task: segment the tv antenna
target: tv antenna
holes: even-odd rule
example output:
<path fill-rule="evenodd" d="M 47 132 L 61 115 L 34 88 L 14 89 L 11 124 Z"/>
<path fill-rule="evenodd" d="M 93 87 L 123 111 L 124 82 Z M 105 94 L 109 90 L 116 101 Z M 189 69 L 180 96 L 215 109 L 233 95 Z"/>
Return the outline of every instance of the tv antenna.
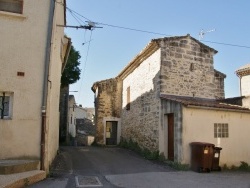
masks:
<path fill-rule="evenodd" d="M 203 39 L 204 35 L 207 33 L 216 31 L 216 29 L 212 29 L 212 30 L 205 31 L 202 29 L 199 33 L 199 41 Z"/>

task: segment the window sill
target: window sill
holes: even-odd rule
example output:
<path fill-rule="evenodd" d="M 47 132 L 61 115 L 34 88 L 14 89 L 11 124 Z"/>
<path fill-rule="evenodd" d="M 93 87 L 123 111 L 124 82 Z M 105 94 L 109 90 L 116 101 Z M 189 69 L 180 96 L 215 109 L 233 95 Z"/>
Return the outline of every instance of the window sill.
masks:
<path fill-rule="evenodd" d="M 10 117 L 5 117 L 2 119 L 0 119 L 0 121 L 3 120 L 12 120 L 12 118 Z"/>
<path fill-rule="evenodd" d="M 0 16 L 13 17 L 13 18 L 22 19 L 27 19 L 25 18 L 27 17 L 22 14 L 8 12 L 2 11 L 0 11 Z"/>

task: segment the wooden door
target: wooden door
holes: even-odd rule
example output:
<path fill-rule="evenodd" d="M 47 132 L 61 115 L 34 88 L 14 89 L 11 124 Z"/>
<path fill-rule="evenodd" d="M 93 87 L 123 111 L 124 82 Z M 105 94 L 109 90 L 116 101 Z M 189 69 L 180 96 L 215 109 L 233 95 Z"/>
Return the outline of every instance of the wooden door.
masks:
<path fill-rule="evenodd" d="M 168 160 L 174 161 L 174 114 L 172 113 L 167 115 L 168 119 L 167 117 L 168 121 L 167 121 L 168 123 Z"/>

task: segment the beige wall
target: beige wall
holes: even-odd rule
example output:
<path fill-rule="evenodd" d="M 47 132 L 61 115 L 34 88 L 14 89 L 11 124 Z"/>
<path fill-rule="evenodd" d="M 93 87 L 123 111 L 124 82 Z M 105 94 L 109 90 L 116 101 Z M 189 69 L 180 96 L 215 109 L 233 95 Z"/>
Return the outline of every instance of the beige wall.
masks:
<path fill-rule="evenodd" d="M 62 65 L 61 52 L 61 47 L 64 36 L 64 27 L 59 27 L 56 25 L 64 25 L 64 7 L 56 2 L 55 7 L 53 24 L 52 43 L 50 62 L 49 73 L 49 77 L 48 79 L 52 82 L 48 82 L 48 89 L 47 110 L 47 118 L 48 138 L 47 142 L 48 146 L 48 159 L 47 167 L 50 165 L 54 158 L 57 153 L 59 146 L 59 105 L 60 89 L 61 69 Z"/>
<path fill-rule="evenodd" d="M 190 108 L 183 108 L 183 144 L 182 163 L 190 163 L 190 142 L 208 142 L 214 144 L 223 148 L 221 152 L 220 164 L 235 165 L 239 165 L 241 160 L 250 163 L 250 147 L 249 143 L 250 121 L 250 113 L 235 112 L 215 110 L 202 109 Z M 214 123 L 228 123 L 229 129 L 229 138 L 214 138 Z"/>
<path fill-rule="evenodd" d="M 40 158 L 41 136 L 41 113 L 43 90 L 43 84 L 45 68 L 46 43 L 47 41 L 50 0 L 24 0 L 23 15 L 12 14 L 4 12 L 0 12 L 0 25 L 5 27 L 0 27 L 0 38 L 1 42 L 0 53 L 0 68 L 1 72 L 0 79 L 0 91 L 8 91 L 13 93 L 13 112 L 11 120 L 0 120 L 0 159 L 11 158 Z M 64 24 L 63 14 L 63 6 L 56 3 L 55 17 L 54 18 L 51 54 L 50 58 L 48 90 L 46 122 L 47 127 L 46 148 L 46 166 L 48 167 L 57 152 L 59 136 L 59 94 L 61 71 L 61 66 L 62 62 L 60 56 L 61 41 L 64 35 L 63 28 L 55 26 L 58 24 Z M 26 73 L 23 77 L 17 76 L 18 71 Z"/>
<path fill-rule="evenodd" d="M 1 72 L 0 79 L 0 91 L 8 91 L 13 92 L 13 114 L 11 120 L 0 120 L 0 158 L 12 158 L 25 157 L 40 158 L 40 140 L 41 118 L 41 108 L 42 90 L 44 69 L 45 53 L 47 30 L 48 13 L 49 9 L 49 1 L 28 0 L 24 2 L 23 15 L 15 16 L 12 14 L 1 12 L 0 15 L 0 34 L 1 45 L 0 54 L 0 68 Z M 17 76 L 18 71 L 26 73 L 24 77 Z"/>
<path fill-rule="evenodd" d="M 241 86 L 241 95 L 244 96 L 250 95 L 250 75 L 247 75 L 243 76 L 240 78 Z"/>

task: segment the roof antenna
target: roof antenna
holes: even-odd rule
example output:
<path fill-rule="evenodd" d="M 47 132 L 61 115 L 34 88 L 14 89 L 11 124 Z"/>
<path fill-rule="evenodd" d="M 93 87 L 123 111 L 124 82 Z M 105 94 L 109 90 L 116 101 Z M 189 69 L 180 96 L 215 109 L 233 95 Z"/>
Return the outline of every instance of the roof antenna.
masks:
<path fill-rule="evenodd" d="M 212 29 L 212 30 L 205 31 L 202 29 L 199 33 L 199 41 L 201 41 L 206 33 L 212 32 L 216 31 L 216 29 Z"/>

